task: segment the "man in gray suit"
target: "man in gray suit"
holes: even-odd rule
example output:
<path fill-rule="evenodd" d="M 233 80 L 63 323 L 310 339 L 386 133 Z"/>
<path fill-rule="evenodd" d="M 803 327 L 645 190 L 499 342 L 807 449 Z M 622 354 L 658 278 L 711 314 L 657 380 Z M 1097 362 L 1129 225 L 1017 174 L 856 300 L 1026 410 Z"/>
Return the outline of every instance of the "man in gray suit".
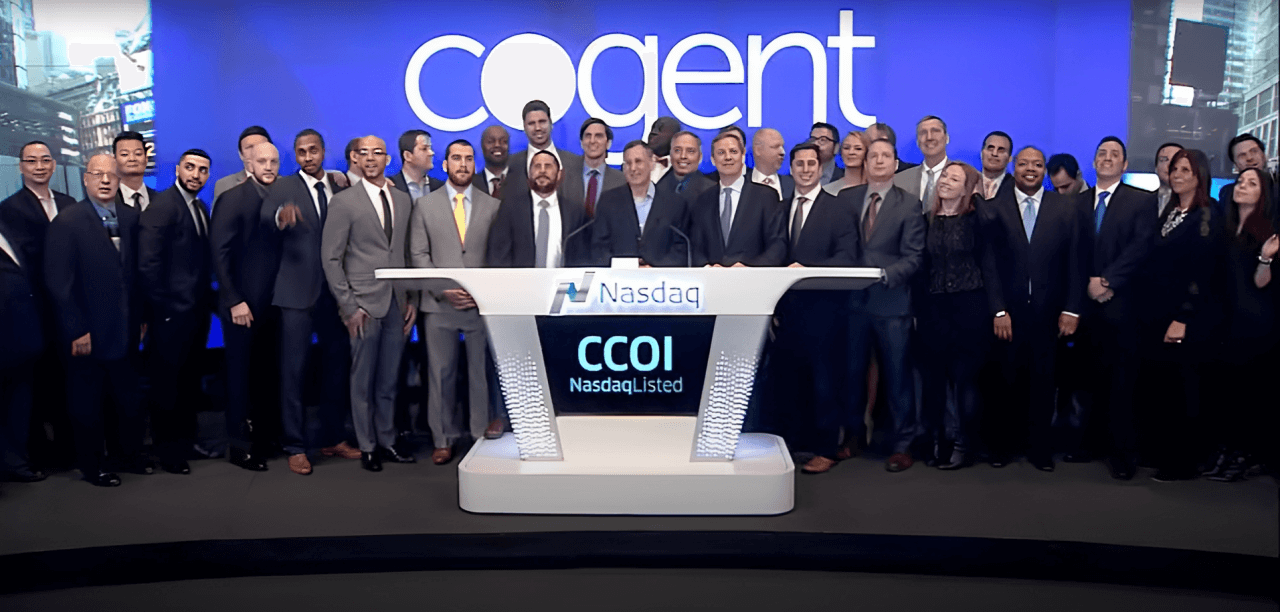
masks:
<path fill-rule="evenodd" d="M 243 166 L 241 170 L 231 175 L 225 176 L 217 180 L 214 187 L 214 202 L 225 192 L 241 184 L 250 177 L 249 163 L 249 152 L 255 145 L 265 142 L 270 143 L 272 141 L 266 129 L 260 126 L 254 125 L 246 128 L 241 132 L 238 142 L 238 152 Z"/>
<path fill-rule="evenodd" d="M 917 144 L 924 156 L 923 163 L 897 173 L 893 178 L 893 185 L 921 201 L 921 213 L 925 214 L 931 209 L 938 179 L 949 160 L 946 148 L 950 140 L 945 122 L 940 118 L 930 115 L 920 120 L 917 125 Z"/>
<path fill-rule="evenodd" d="M 350 337 L 352 360 L 350 374 L 352 415 L 363 469 L 381 472 L 383 459 L 411 464 L 415 459 L 395 448 L 394 410 L 400 361 L 406 338 L 416 317 L 416 303 L 411 293 L 394 288 L 390 281 L 375 279 L 375 269 L 407 266 L 407 229 L 412 206 L 407 194 L 391 187 L 384 173 L 389 158 L 384 140 L 368 135 L 355 145 L 362 179 L 349 189 L 339 192 L 331 199 L 321 241 L 322 268 Z"/>
<path fill-rule="evenodd" d="M 433 438 L 432 462 L 440 466 L 451 461 L 453 446 L 463 434 L 455 408 L 459 359 L 459 332 L 465 338 L 470 432 L 474 439 L 480 439 L 492 426 L 489 417 L 489 391 L 486 373 L 487 332 L 474 300 L 467 292 L 451 280 L 429 281 L 420 301 L 420 308 L 426 320 L 425 331 L 428 370 L 422 377 L 428 381 L 428 421 Z M 445 187 L 421 197 L 415 203 L 410 222 L 410 261 L 414 268 L 484 268 L 488 235 L 499 207 L 499 202 L 471 185 L 475 164 L 474 147 L 464 139 L 449 144 L 445 152 L 445 167 L 448 177 Z"/>

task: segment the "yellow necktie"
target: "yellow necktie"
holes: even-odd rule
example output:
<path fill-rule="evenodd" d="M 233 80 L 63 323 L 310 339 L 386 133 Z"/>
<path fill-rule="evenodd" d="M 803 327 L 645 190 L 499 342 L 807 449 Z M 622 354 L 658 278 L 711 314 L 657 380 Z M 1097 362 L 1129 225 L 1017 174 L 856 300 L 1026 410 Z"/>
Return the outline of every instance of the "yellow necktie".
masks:
<path fill-rule="evenodd" d="M 464 204 L 465 195 L 460 193 L 455 195 L 455 199 L 456 205 L 454 206 L 453 217 L 459 234 L 460 242 L 465 243 L 466 225 L 465 207 Z"/>

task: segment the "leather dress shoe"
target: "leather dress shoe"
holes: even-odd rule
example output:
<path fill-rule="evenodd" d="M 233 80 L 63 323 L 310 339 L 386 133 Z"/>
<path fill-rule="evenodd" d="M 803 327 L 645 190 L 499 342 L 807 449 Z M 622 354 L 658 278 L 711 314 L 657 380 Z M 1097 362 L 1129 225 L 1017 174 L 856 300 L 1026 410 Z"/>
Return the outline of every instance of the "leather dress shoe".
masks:
<path fill-rule="evenodd" d="M 243 469 L 251 471 L 260 472 L 267 471 L 268 468 L 264 458 L 260 454 L 249 452 L 239 448 L 231 447 L 228 453 L 232 464 Z"/>
<path fill-rule="evenodd" d="M 816 455 L 805 464 L 801 468 L 802 473 L 811 474 L 819 474 L 829 471 L 837 465 L 837 461 L 821 455 Z"/>
<path fill-rule="evenodd" d="M 856 442 L 850 441 L 845 444 L 840 446 L 834 457 L 836 461 L 841 461 L 855 457 L 857 455 L 856 446 Z"/>
<path fill-rule="evenodd" d="M 168 473 L 183 475 L 190 474 L 190 466 L 186 460 L 179 459 L 177 460 L 168 461 L 162 460 L 160 463 L 161 468 Z"/>
<path fill-rule="evenodd" d="M 104 487 L 115 487 L 120 486 L 121 480 L 116 474 L 103 471 L 99 471 L 94 474 L 84 476 L 84 480 L 95 486 Z"/>
<path fill-rule="evenodd" d="M 379 472 L 383 469 L 381 461 L 377 453 L 371 452 L 361 452 L 361 465 L 363 469 L 373 472 Z"/>
<path fill-rule="evenodd" d="M 1090 463 L 1092 460 L 1087 453 L 1080 451 L 1066 453 L 1063 457 L 1063 461 L 1069 463 Z"/>
<path fill-rule="evenodd" d="M 353 447 L 344 440 L 333 446 L 321 448 L 321 452 L 322 456 L 329 457 L 336 456 L 345 459 L 362 459 L 362 453 L 357 449 Z"/>
<path fill-rule="evenodd" d="M 442 448 L 435 448 L 432 453 L 432 460 L 435 465 L 443 465 L 449 463 L 452 458 L 452 449 L 448 447 Z"/>
<path fill-rule="evenodd" d="M 291 471 L 300 475 L 308 475 L 312 473 L 312 466 L 305 453 L 299 453 L 290 456 L 288 459 L 288 464 Z"/>
<path fill-rule="evenodd" d="M 394 463 L 416 463 L 416 458 L 410 454 L 404 453 L 396 449 L 395 444 L 390 447 L 378 447 L 375 452 L 379 454 L 379 458 L 383 461 Z"/>
<path fill-rule="evenodd" d="M 1108 461 L 1108 467 L 1112 478 L 1119 480 L 1129 480 L 1133 479 L 1136 473 L 1136 463 L 1132 461 L 1123 459 L 1112 459 Z"/>
<path fill-rule="evenodd" d="M 948 461 L 940 463 L 935 467 L 941 470 L 951 471 L 971 466 L 974 463 L 964 450 L 954 449 L 951 454 Z"/>
<path fill-rule="evenodd" d="M 491 440 L 499 439 L 503 436 L 504 430 L 504 426 L 501 419 L 493 419 L 488 425 L 484 433 L 484 438 Z"/>
<path fill-rule="evenodd" d="M 895 453 L 886 460 L 885 468 L 887 471 L 895 473 L 903 471 L 910 468 L 914 462 L 910 454 L 906 453 Z"/>
<path fill-rule="evenodd" d="M 1045 472 L 1052 472 L 1056 469 L 1052 457 L 1033 456 L 1029 456 L 1028 460 L 1037 470 Z"/>
<path fill-rule="evenodd" d="M 23 466 L 12 470 L 5 474 L 3 480 L 8 482 L 31 483 L 43 481 L 48 477 L 42 471 L 34 470 L 27 466 Z"/>

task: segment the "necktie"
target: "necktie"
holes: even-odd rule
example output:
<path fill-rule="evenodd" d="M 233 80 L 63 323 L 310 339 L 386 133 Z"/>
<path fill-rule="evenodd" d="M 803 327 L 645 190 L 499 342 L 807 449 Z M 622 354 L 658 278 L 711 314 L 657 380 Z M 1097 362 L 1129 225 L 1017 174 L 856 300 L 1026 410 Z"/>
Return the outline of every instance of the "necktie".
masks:
<path fill-rule="evenodd" d="M 791 243 L 793 248 L 797 246 L 804 221 L 804 206 L 807 202 L 809 198 L 801 196 L 797 201 L 796 209 L 793 215 L 791 226 Z"/>
<path fill-rule="evenodd" d="M 590 173 L 587 190 L 585 206 L 586 215 L 589 220 L 594 217 L 594 212 L 598 190 L 598 171 L 593 169 Z"/>
<path fill-rule="evenodd" d="M 984 178 L 984 182 L 986 183 L 985 194 L 984 198 L 989 200 L 994 198 L 996 194 L 996 181 Z"/>
<path fill-rule="evenodd" d="M 322 227 L 327 217 L 328 197 L 324 182 L 316 182 L 315 187 L 319 208 L 319 215 Z"/>
<path fill-rule="evenodd" d="M 141 202 L 142 198 L 142 194 L 139 192 L 135 192 L 132 198 L 133 202 L 133 207 L 141 212 L 142 206 Z"/>
<path fill-rule="evenodd" d="M 1030 241 L 1034 229 L 1037 212 L 1037 201 L 1033 198 L 1028 198 L 1025 203 L 1025 207 L 1023 211 L 1022 220 L 1026 237 Z"/>
<path fill-rule="evenodd" d="M 722 232 L 722 237 L 726 247 L 729 240 L 729 234 L 731 226 L 732 216 L 732 202 L 731 198 L 732 188 L 723 188 L 723 199 L 722 210 L 720 216 L 720 225 Z"/>
<path fill-rule="evenodd" d="M 490 195 L 495 198 L 501 198 L 501 178 L 492 178 L 491 181 L 491 186 Z"/>
<path fill-rule="evenodd" d="M 193 215 L 193 221 L 196 226 L 198 236 L 204 238 L 207 234 L 207 227 L 202 213 L 203 207 L 203 203 L 197 198 L 193 198 L 190 203 L 191 211 Z"/>
<path fill-rule="evenodd" d="M 863 237 L 864 241 L 868 241 L 874 227 L 875 219 L 877 215 L 881 197 L 878 193 L 873 193 L 870 198 L 867 213 L 864 220 L 864 224 Z"/>
<path fill-rule="evenodd" d="M 464 206 L 465 194 L 459 193 L 454 196 L 455 204 L 453 212 L 453 216 L 460 240 L 465 245 L 466 228 L 465 205 Z"/>
<path fill-rule="evenodd" d="M 379 191 L 383 213 L 384 231 L 388 244 L 392 243 L 393 229 L 393 224 L 392 211 L 388 199 L 384 190 Z"/>
<path fill-rule="evenodd" d="M 688 181 L 690 177 L 686 177 L 686 178 L 678 182 L 675 189 L 676 193 L 680 193 L 687 187 Z"/>
<path fill-rule="evenodd" d="M 922 204 L 925 210 L 927 211 L 932 209 L 932 202 L 934 194 L 935 184 L 935 176 L 934 172 L 930 170 L 926 170 L 927 180 L 924 193 L 922 195 Z"/>
<path fill-rule="evenodd" d="M 1095 227 L 1095 234 L 1099 233 L 1104 219 L 1107 207 L 1106 201 L 1111 192 L 1106 191 L 1098 193 L 1098 203 L 1095 209 L 1094 221 Z"/>
<path fill-rule="evenodd" d="M 1171 197 L 1171 192 L 1164 192 L 1162 191 L 1159 196 L 1158 200 L 1157 217 L 1163 217 L 1163 210 L 1167 205 Z"/>
<path fill-rule="evenodd" d="M 535 268 L 543 268 L 547 267 L 547 263 L 550 219 L 549 214 L 549 202 L 545 200 L 540 200 L 538 204 L 539 208 L 535 238 Z"/>

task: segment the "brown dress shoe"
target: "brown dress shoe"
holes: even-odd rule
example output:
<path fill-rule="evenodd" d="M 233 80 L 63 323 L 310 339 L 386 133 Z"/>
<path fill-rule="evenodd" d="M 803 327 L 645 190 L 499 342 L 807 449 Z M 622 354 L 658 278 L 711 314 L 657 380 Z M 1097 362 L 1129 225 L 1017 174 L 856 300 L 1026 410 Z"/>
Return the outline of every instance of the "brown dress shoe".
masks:
<path fill-rule="evenodd" d="M 837 465 L 836 461 L 820 455 L 816 455 L 801 468 L 803 473 L 812 474 L 818 474 L 827 472 Z"/>
<path fill-rule="evenodd" d="M 488 425 L 484 433 L 484 438 L 491 440 L 500 439 L 503 435 L 504 431 L 504 427 L 501 419 L 493 419 Z"/>
<path fill-rule="evenodd" d="M 291 471 L 300 475 L 309 475 L 312 471 L 312 466 L 305 454 L 301 453 L 292 455 L 288 459 L 288 464 Z"/>
<path fill-rule="evenodd" d="M 850 459 L 857 455 L 853 446 L 851 446 L 857 442 L 850 441 L 838 449 L 834 458 L 839 461 Z"/>
<path fill-rule="evenodd" d="M 345 440 L 333 446 L 327 447 L 321 449 L 321 454 L 326 457 L 336 456 L 345 459 L 357 460 L 361 458 L 361 452 L 347 443 Z"/>
<path fill-rule="evenodd" d="M 432 453 L 432 460 L 435 465 L 444 465 L 451 461 L 452 457 L 452 452 L 451 448 L 435 448 Z"/>
<path fill-rule="evenodd" d="M 896 453 L 889 457 L 885 465 L 885 469 L 890 472 L 900 472 L 910 468 L 913 464 L 913 460 L 909 453 Z"/>

